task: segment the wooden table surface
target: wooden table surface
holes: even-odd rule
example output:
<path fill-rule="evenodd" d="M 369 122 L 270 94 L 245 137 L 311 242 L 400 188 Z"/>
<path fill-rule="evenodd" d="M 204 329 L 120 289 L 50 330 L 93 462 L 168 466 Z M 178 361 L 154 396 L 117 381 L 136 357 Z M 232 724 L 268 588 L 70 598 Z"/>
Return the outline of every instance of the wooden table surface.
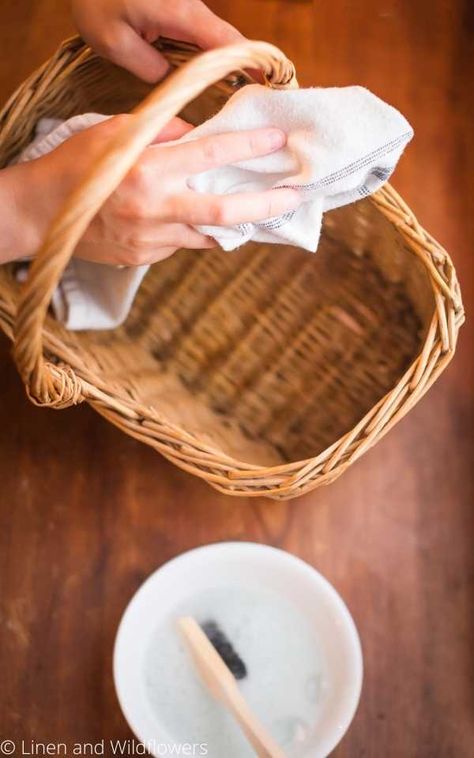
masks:
<path fill-rule="evenodd" d="M 115 698 L 111 673 L 112 647 L 118 620 L 133 592 L 153 569 L 184 550 L 217 540 L 248 539 L 283 547 L 317 567 L 343 594 L 360 630 L 365 660 L 365 680 L 360 705 L 351 729 L 333 755 L 338 756 L 457 758 L 474 754 L 472 426 L 472 332 L 467 321 L 454 362 L 424 400 L 383 441 L 334 484 L 291 503 L 227 498 L 169 464 L 149 449 L 125 436 L 86 407 L 59 412 L 36 409 L 27 400 L 9 357 L 9 344 L 1 337 L 0 403 L 0 739 L 73 742 L 132 737 Z M 277 42 L 296 63 L 301 85 L 363 84 L 404 111 L 417 133 L 393 181 L 424 224 L 450 251 L 458 269 L 469 316 L 472 292 L 474 165 L 473 157 L 472 78 L 474 7 L 469 0 L 382 0 L 311 2 L 300 0 L 221 0 L 210 5 L 250 36 Z M 65 0 L 2 0 L 0 88 L 1 100 L 72 31 Z"/>

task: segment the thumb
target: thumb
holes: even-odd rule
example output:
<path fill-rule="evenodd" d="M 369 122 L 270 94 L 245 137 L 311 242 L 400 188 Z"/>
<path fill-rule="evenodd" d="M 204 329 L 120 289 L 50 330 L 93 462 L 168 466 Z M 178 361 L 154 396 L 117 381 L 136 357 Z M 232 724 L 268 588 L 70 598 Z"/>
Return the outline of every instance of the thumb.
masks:
<path fill-rule="evenodd" d="M 155 83 L 166 75 L 170 68 L 169 64 L 163 56 L 137 33 L 132 27 L 125 23 L 120 23 L 111 37 L 112 42 L 108 46 L 106 51 L 100 50 L 96 44 L 96 49 L 112 61 L 126 69 L 144 81 L 151 83 Z"/>

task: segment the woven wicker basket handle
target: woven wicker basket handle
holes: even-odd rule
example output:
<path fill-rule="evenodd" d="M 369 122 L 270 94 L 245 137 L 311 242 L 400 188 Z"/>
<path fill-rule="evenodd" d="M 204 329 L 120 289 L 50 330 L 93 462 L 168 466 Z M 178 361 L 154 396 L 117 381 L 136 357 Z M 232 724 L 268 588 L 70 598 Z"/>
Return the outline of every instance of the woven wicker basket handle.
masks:
<path fill-rule="evenodd" d="M 43 330 L 47 312 L 53 293 L 76 246 L 95 214 L 120 183 L 156 134 L 188 103 L 196 97 L 207 87 L 232 72 L 247 68 L 257 68 L 263 70 L 269 84 L 274 87 L 291 87 L 296 85 L 293 65 L 277 47 L 264 42 L 246 41 L 241 43 L 207 52 L 197 56 L 172 74 L 166 81 L 154 90 L 134 112 L 134 116 L 112 140 L 81 185 L 74 191 L 53 223 L 45 241 L 33 263 L 19 303 L 15 327 L 14 357 L 31 399 L 37 404 L 63 407 L 80 402 L 84 394 L 84 385 L 70 367 L 55 365 L 44 359 Z"/>

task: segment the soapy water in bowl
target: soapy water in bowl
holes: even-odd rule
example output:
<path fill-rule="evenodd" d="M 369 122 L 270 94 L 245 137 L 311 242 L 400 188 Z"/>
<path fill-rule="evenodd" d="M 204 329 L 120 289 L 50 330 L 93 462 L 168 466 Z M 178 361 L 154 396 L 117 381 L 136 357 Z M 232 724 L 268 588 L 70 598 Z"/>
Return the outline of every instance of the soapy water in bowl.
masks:
<path fill-rule="evenodd" d="M 145 657 L 144 677 L 148 702 L 158 721 L 176 743 L 206 744 L 209 758 L 251 758 L 255 755 L 232 718 L 212 696 L 201 682 L 185 644 L 175 626 L 179 616 L 192 615 L 201 624 L 212 619 L 218 624 L 244 662 L 248 675 L 238 683 L 248 703 L 289 756 L 297 758 L 303 754 L 313 735 L 328 684 L 315 631 L 301 612 L 288 601 L 272 590 L 239 585 L 210 589 L 179 604 L 155 630 Z"/>

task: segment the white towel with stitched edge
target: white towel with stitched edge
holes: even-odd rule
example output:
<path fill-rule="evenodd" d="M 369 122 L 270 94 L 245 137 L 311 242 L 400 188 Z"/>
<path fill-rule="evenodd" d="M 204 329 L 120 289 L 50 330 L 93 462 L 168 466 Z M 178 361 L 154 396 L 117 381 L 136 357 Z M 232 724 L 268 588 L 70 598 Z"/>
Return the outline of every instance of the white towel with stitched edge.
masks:
<path fill-rule="evenodd" d="M 282 128 L 288 136 L 286 146 L 278 152 L 188 177 L 188 186 L 195 191 L 217 194 L 265 190 L 280 187 L 294 187 L 300 192 L 303 203 L 297 210 L 257 223 L 247 223 L 232 227 L 198 227 L 200 231 L 213 237 L 224 250 L 233 250 L 250 240 L 295 245 L 312 252 L 317 250 L 323 213 L 372 194 L 390 177 L 404 148 L 413 135 L 412 127 L 398 111 L 362 87 L 318 88 L 295 90 L 272 90 L 261 85 L 249 85 L 236 92 L 218 114 L 179 140 L 189 141 L 226 132 L 267 127 Z M 71 330 L 112 328 L 124 322 L 148 266 L 119 269 L 73 258 L 52 301 L 56 316 Z M 35 139 L 20 155 L 19 161 L 31 160 L 52 150 L 73 134 L 108 117 L 98 114 L 85 114 L 62 122 L 52 119 L 43 119 L 39 122 Z"/>

